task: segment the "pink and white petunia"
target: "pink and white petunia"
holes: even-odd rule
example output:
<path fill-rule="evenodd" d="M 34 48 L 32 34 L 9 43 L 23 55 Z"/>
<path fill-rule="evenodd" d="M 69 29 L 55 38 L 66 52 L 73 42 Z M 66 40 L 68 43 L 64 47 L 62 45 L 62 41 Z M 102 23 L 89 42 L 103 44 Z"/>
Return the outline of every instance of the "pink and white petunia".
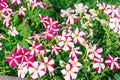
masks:
<path fill-rule="evenodd" d="M 79 69 L 82 65 L 78 59 L 76 58 L 78 57 L 70 57 L 69 62 L 70 65 L 71 63 L 73 67 L 74 66 L 78 68 Z"/>
<path fill-rule="evenodd" d="M 87 6 L 82 3 L 78 4 L 74 4 L 75 10 L 76 12 L 80 14 L 86 12 L 87 12 L 88 8 L 88 6 Z"/>
<path fill-rule="evenodd" d="M 77 27 L 74 33 L 72 33 L 72 36 L 74 43 L 79 44 L 83 43 L 85 41 L 84 37 L 85 39 L 85 33 L 81 30 L 78 28 Z"/>
<path fill-rule="evenodd" d="M 16 5 L 21 4 L 22 0 L 12 0 L 12 4 Z"/>
<path fill-rule="evenodd" d="M 46 57 L 45 57 L 41 60 L 42 64 L 43 62 L 45 67 L 45 72 L 48 73 L 50 73 L 54 71 L 54 59 Z"/>
<path fill-rule="evenodd" d="M 51 54 L 56 56 L 57 55 L 58 55 L 60 51 L 60 47 L 57 45 L 53 45 L 55 46 L 51 46 Z"/>
<path fill-rule="evenodd" d="M 17 11 L 19 18 L 21 18 L 25 16 L 26 8 L 23 6 L 22 5 L 19 9 L 18 13 Z"/>
<path fill-rule="evenodd" d="M 0 41 L 0 50 L 2 50 L 2 43 Z"/>
<path fill-rule="evenodd" d="M 21 63 L 21 55 L 19 55 L 15 52 L 13 52 L 10 56 L 6 58 L 7 63 L 8 62 L 11 67 L 15 66 Z"/>
<path fill-rule="evenodd" d="M 44 74 L 45 76 L 45 67 L 43 63 L 41 62 L 34 62 L 30 65 L 32 66 L 29 66 L 29 70 L 28 68 L 30 75 L 31 73 L 31 77 L 34 79 L 36 79 L 43 76 Z"/>
<path fill-rule="evenodd" d="M 69 8 L 65 10 L 61 9 L 60 15 L 62 16 L 60 17 L 67 17 L 74 13 L 74 10 L 70 8 Z"/>
<path fill-rule="evenodd" d="M 120 20 L 117 18 L 111 18 L 110 21 L 110 28 L 116 33 L 120 34 Z"/>
<path fill-rule="evenodd" d="M 51 51 L 47 49 L 44 50 L 40 50 L 39 54 L 42 55 L 46 54 L 47 53 Z"/>
<path fill-rule="evenodd" d="M 3 1 L 1 2 L 0 3 L 0 10 L 4 10 L 2 9 L 7 8 L 9 7 L 7 3 L 6 4 L 6 0 L 5 2 Z"/>
<path fill-rule="evenodd" d="M 66 23 L 67 24 L 72 24 L 76 23 L 77 19 L 78 19 L 78 15 L 76 14 L 72 14 L 70 15 L 69 15 L 67 20 Z"/>
<path fill-rule="evenodd" d="M 67 36 L 62 36 L 62 37 L 59 43 L 57 44 L 65 51 L 67 51 L 73 48 L 74 46 L 74 44 L 72 38 Z"/>
<path fill-rule="evenodd" d="M 10 25 L 11 21 L 10 15 L 6 15 L 8 16 L 2 16 L 3 18 L 3 24 L 7 27 Z"/>
<path fill-rule="evenodd" d="M 42 48 L 42 44 L 40 44 L 37 42 L 33 41 L 32 46 L 28 49 L 30 49 L 30 55 L 36 56 Z"/>
<path fill-rule="evenodd" d="M 63 70 L 61 70 L 63 76 L 65 80 L 71 80 L 76 79 L 78 71 L 78 68 L 71 65 L 72 64 L 67 64 Z"/>
<path fill-rule="evenodd" d="M 23 78 L 24 78 L 26 74 L 28 71 L 28 67 L 26 63 L 24 61 L 23 63 L 18 65 L 18 77 Z"/>
<path fill-rule="evenodd" d="M 116 70 L 120 68 L 118 62 L 118 57 L 112 57 L 109 53 L 108 55 L 105 62 L 107 66 L 109 66 L 111 70 Z"/>
<path fill-rule="evenodd" d="M 80 51 L 80 47 L 75 47 L 77 48 L 72 48 L 70 53 L 69 57 L 77 57 L 81 55 L 83 53 Z"/>
<path fill-rule="evenodd" d="M 14 26 L 10 26 L 10 30 L 8 32 L 9 35 L 14 36 L 18 35 L 18 32 Z"/>
<path fill-rule="evenodd" d="M 48 19 L 48 16 L 45 16 L 41 14 L 39 14 L 39 19 L 40 17 L 41 22 L 43 22 Z"/>
<path fill-rule="evenodd" d="M 101 73 L 101 71 L 105 68 L 104 59 L 102 58 L 94 58 L 93 68 L 99 73 Z"/>
<path fill-rule="evenodd" d="M 100 58 L 101 58 L 103 50 L 102 48 L 101 48 L 97 45 L 92 46 L 92 44 L 88 43 L 90 44 L 86 44 L 86 47 L 88 56 L 92 61 L 95 57 Z"/>

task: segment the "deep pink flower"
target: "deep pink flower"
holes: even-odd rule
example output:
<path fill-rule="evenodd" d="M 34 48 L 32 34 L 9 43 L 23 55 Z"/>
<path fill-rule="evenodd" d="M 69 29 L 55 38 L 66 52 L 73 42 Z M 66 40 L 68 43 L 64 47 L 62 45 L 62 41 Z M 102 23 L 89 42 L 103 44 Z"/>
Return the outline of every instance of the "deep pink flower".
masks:
<path fill-rule="evenodd" d="M 78 71 L 78 68 L 74 66 L 71 65 L 73 64 L 67 64 L 63 70 L 61 71 L 63 76 L 65 80 L 71 80 L 76 79 Z"/>
<path fill-rule="evenodd" d="M 111 70 L 116 70 L 120 68 L 118 62 L 118 57 L 112 57 L 109 53 L 108 55 L 105 62 L 107 66 L 109 66 Z"/>
<path fill-rule="evenodd" d="M 8 6 L 7 6 L 3 8 L 2 11 L 2 15 L 10 15 L 11 17 L 12 13 L 12 9 Z"/>
<path fill-rule="evenodd" d="M 7 3 L 5 2 L 0 2 L 0 10 L 4 10 L 2 9 L 7 8 L 9 7 Z"/>
<path fill-rule="evenodd" d="M 43 22 L 48 19 L 48 17 L 41 14 L 39 14 L 39 19 L 40 17 L 41 22 Z"/>
<path fill-rule="evenodd" d="M 43 62 L 45 67 L 46 73 L 50 73 L 54 71 L 54 59 L 46 57 L 45 57 L 41 60 L 42 64 Z"/>
<path fill-rule="evenodd" d="M 12 0 L 12 4 L 16 5 L 21 4 L 22 0 Z"/>
<path fill-rule="evenodd" d="M 15 66 L 21 63 L 21 55 L 17 55 L 19 54 L 15 52 L 13 52 L 10 56 L 6 58 L 6 60 L 9 64 L 11 67 Z"/>
<path fill-rule="evenodd" d="M 36 56 L 42 48 L 42 44 L 40 44 L 37 42 L 33 41 L 32 46 L 28 49 L 30 49 L 30 55 Z"/>
<path fill-rule="evenodd" d="M 6 0 L 0 0 L 0 3 L 2 3 L 6 2 Z"/>
<path fill-rule="evenodd" d="M 8 16 L 2 16 L 3 18 L 3 24 L 7 27 L 10 25 L 11 21 L 10 15 L 6 15 Z"/>
<path fill-rule="evenodd" d="M 93 68 L 99 73 L 101 73 L 101 72 L 105 67 L 104 61 L 103 58 L 94 58 Z"/>

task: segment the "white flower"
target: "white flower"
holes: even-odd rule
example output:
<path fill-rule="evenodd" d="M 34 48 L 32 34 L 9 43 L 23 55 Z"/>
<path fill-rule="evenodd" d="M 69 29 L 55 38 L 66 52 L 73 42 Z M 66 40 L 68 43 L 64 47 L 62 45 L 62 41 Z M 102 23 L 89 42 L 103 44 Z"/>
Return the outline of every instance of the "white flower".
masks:
<path fill-rule="evenodd" d="M 22 62 L 24 63 L 18 65 L 18 76 L 22 78 L 24 78 L 28 70 L 28 66 L 27 66 L 26 62 Z"/>
<path fill-rule="evenodd" d="M 9 35 L 14 36 L 18 35 L 18 32 L 14 26 L 10 26 L 10 29 L 8 33 Z"/>
<path fill-rule="evenodd" d="M 45 74 L 45 67 L 43 63 L 41 62 L 33 62 L 31 65 L 33 66 L 29 66 L 29 73 L 30 73 L 32 78 L 35 79 L 41 77 Z"/>

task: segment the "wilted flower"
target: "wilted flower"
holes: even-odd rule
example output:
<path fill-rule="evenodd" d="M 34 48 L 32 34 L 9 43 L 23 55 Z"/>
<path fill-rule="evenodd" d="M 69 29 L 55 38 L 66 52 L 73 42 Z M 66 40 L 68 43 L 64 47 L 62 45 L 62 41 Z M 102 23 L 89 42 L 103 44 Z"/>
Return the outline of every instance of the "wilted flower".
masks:
<path fill-rule="evenodd" d="M 111 70 L 116 70 L 120 68 L 118 62 L 118 57 L 112 57 L 109 53 L 105 62 L 107 66 L 109 66 Z"/>
<path fill-rule="evenodd" d="M 10 26 L 10 29 L 8 33 L 9 35 L 14 36 L 18 35 L 18 32 L 14 26 Z"/>

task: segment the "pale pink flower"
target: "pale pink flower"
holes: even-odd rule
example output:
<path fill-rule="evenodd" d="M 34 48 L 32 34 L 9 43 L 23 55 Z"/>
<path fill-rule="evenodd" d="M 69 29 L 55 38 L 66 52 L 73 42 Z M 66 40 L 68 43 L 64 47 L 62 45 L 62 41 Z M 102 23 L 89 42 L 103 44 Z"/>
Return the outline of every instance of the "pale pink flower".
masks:
<path fill-rule="evenodd" d="M 22 0 L 12 0 L 12 4 L 16 5 L 21 4 Z"/>
<path fill-rule="evenodd" d="M 77 48 L 72 48 L 70 53 L 69 57 L 77 57 L 81 55 L 83 53 L 80 51 L 80 47 L 75 47 Z"/>
<path fill-rule="evenodd" d="M 71 80 L 76 79 L 78 71 L 78 68 L 71 65 L 72 64 L 67 64 L 63 70 L 61 70 L 63 76 L 65 80 Z"/>
<path fill-rule="evenodd" d="M 79 44 L 83 43 L 85 41 L 84 37 L 85 39 L 85 33 L 81 30 L 78 28 L 77 27 L 74 33 L 72 33 L 72 36 L 74 43 Z"/>
<path fill-rule="evenodd" d="M 10 26 L 10 29 L 8 33 L 9 35 L 14 36 L 18 35 L 18 32 L 14 26 Z"/>
<path fill-rule="evenodd" d="M 109 53 L 105 62 L 107 66 L 109 66 L 111 70 L 116 70 L 120 68 L 118 62 L 118 57 L 112 57 Z"/>
<path fill-rule="evenodd" d="M 87 12 L 88 8 L 88 6 L 87 6 L 82 3 L 78 4 L 74 4 L 75 10 L 76 12 L 80 14 L 86 12 Z"/>
<path fill-rule="evenodd" d="M 62 36 L 62 37 L 59 43 L 57 44 L 65 51 L 67 51 L 73 48 L 74 46 L 74 44 L 71 37 L 66 36 Z"/>
<path fill-rule="evenodd" d="M 57 46 L 59 45 L 53 45 L 55 46 L 51 46 L 51 54 L 56 56 L 57 55 L 58 55 L 60 51 L 60 47 Z"/>
<path fill-rule="evenodd" d="M 40 44 L 37 42 L 33 41 L 32 46 L 28 49 L 30 49 L 30 55 L 36 56 L 42 48 L 42 44 Z"/>
<path fill-rule="evenodd" d="M 28 67 L 24 61 L 23 63 L 18 65 L 18 77 L 24 78 L 26 74 L 28 71 Z"/>
<path fill-rule="evenodd" d="M 101 72 L 105 67 L 104 61 L 103 58 L 94 58 L 93 68 L 99 73 L 101 73 Z"/>
<path fill-rule="evenodd" d="M 67 20 L 66 23 L 67 24 L 72 24 L 76 23 L 77 19 L 78 19 L 78 15 L 76 14 L 72 14 L 70 15 L 69 15 Z"/>
<path fill-rule="evenodd" d="M 32 78 L 35 79 L 36 79 L 43 76 L 44 74 L 45 76 L 45 67 L 43 63 L 41 62 L 34 62 L 30 65 L 32 66 L 29 66 L 29 73 L 30 73 Z"/>
<path fill-rule="evenodd" d="M 63 17 L 67 17 L 74 13 L 74 10 L 70 8 L 69 8 L 65 10 L 61 9 L 60 15 Z"/>
<path fill-rule="evenodd" d="M 120 34 L 120 22 L 118 18 L 111 18 L 110 21 L 110 28 L 116 33 Z"/>
<path fill-rule="evenodd" d="M 50 73 L 54 71 L 54 59 L 46 57 L 45 57 L 41 60 L 42 64 L 43 62 L 45 67 L 45 72 L 48 73 Z"/>

